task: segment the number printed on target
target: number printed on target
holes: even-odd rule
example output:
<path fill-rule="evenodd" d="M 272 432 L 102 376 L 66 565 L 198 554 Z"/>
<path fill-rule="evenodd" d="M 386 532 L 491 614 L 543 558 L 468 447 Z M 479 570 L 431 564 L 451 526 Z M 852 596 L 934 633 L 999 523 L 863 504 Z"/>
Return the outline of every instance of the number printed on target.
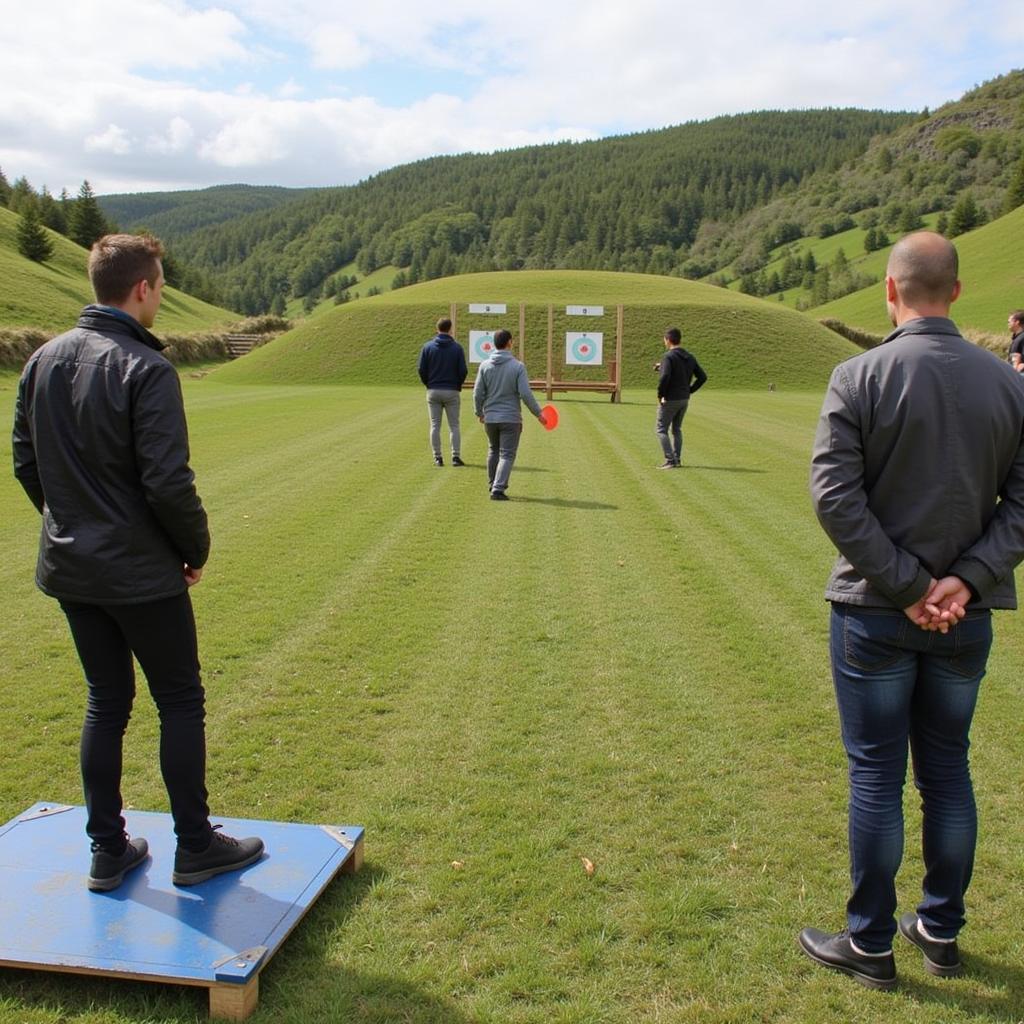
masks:
<path fill-rule="evenodd" d="M 602 365 L 603 355 L 603 333 L 588 333 L 566 332 L 565 365 Z"/>

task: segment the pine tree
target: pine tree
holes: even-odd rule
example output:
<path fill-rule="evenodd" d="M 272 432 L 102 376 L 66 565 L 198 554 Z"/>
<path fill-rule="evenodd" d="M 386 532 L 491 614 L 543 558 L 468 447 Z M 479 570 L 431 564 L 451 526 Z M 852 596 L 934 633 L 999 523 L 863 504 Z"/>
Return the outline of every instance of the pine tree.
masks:
<path fill-rule="evenodd" d="M 94 242 L 107 233 L 107 225 L 90 185 L 86 179 L 82 184 L 77 198 L 74 203 L 69 226 L 69 237 L 83 248 L 90 249 Z"/>
<path fill-rule="evenodd" d="M 67 235 L 67 224 L 63 208 L 53 197 L 44 185 L 38 199 L 38 206 L 39 216 L 42 224 L 62 235 Z"/>
<path fill-rule="evenodd" d="M 971 192 L 967 191 L 961 195 L 953 209 L 949 222 L 949 237 L 955 237 L 973 229 L 984 222 L 984 214 L 979 208 Z"/>
<path fill-rule="evenodd" d="M 40 222 L 36 207 L 32 205 L 25 208 L 20 217 L 17 232 L 17 247 L 20 254 L 33 261 L 42 263 L 52 257 L 54 250 L 53 242 Z"/>
<path fill-rule="evenodd" d="M 1007 194 L 1005 209 L 1008 212 L 1024 204 L 1024 156 L 1018 163 L 1010 182 Z"/>
<path fill-rule="evenodd" d="M 0 167 L 0 206 L 8 206 L 11 193 L 11 188 L 6 177 Z"/>

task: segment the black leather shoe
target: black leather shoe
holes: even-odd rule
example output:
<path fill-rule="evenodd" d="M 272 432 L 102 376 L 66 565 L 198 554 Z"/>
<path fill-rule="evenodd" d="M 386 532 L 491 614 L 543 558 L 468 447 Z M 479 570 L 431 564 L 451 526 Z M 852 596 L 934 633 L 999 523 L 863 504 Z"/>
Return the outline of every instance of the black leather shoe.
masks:
<path fill-rule="evenodd" d="M 799 935 L 799 944 L 806 955 L 817 963 L 849 975 L 866 987 L 887 990 L 893 988 L 897 982 L 894 958 L 892 952 L 876 956 L 860 952 L 853 947 L 849 933 L 845 930 L 837 933 L 826 933 L 814 928 L 804 928 Z"/>
<path fill-rule="evenodd" d="M 172 881 L 175 885 L 186 886 L 197 884 L 223 873 L 241 869 L 253 863 L 261 857 L 264 849 L 263 840 L 254 837 L 238 840 L 219 831 L 214 831 L 209 845 L 204 851 L 196 852 L 177 847 Z M 220 829 L 218 824 L 214 829 Z"/>
<path fill-rule="evenodd" d="M 443 457 L 439 456 L 434 456 L 434 465 L 438 467 L 443 467 L 444 465 Z"/>
<path fill-rule="evenodd" d="M 129 839 L 123 852 L 119 855 L 114 855 L 98 847 L 94 847 L 89 878 L 87 884 L 89 890 L 100 892 L 110 891 L 120 886 L 126 873 L 139 865 L 148 857 L 148 844 L 145 838 L 139 838 Z"/>
<path fill-rule="evenodd" d="M 466 465 L 462 459 L 458 456 L 452 456 L 452 466 L 457 467 L 463 467 Z"/>
<path fill-rule="evenodd" d="M 490 495 L 491 500 L 500 501 L 506 501 L 510 500 L 507 495 L 504 491 L 492 491 Z"/>
<path fill-rule="evenodd" d="M 914 913 L 910 912 L 901 916 L 898 923 L 900 933 L 923 953 L 925 970 L 932 974 L 941 977 L 950 977 L 959 974 L 963 970 L 956 940 L 942 941 L 931 939 L 922 933 L 918 916 Z"/>

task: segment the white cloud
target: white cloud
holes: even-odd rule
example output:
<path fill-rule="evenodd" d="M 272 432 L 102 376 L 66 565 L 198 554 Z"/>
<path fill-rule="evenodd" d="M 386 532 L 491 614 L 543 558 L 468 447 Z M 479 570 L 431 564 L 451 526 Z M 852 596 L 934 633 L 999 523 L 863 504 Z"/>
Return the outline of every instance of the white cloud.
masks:
<path fill-rule="evenodd" d="M 123 128 L 114 124 L 109 124 L 105 131 L 91 135 L 85 139 L 85 150 L 92 152 L 105 152 L 120 156 L 130 153 L 132 146 L 129 133 Z"/>
<path fill-rule="evenodd" d="M 813 0 L 782 0 L 754 7 L 746 0 L 721 0 L 713 5 L 676 0 L 493 0 L 485 5 L 476 0 L 392 0 L 387 4 L 334 8 L 313 0 L 102 0 L 62 0 L 56 20 L 51 6 L 20 7 L 0 18 L 0 163 L 9 177 L 26 174 L 34 184 L 73 189 L 86 176 L 101 190 L 197 186 L 229 180 L 295 185 L 347 183 L 389 166 L 438 153 L 479 151 L 649 128 L 753 109 L 846 105 L 914 109 L 952 99 L 976 82 L 1008 71 L 1024 44 L 1024 16 L 1017 0 L 904 0 L 869 0 L 828 8 Z M 426 82 L 429 93 L 399 102 L 372 90 L 388 78 L 404 83 Z"/>

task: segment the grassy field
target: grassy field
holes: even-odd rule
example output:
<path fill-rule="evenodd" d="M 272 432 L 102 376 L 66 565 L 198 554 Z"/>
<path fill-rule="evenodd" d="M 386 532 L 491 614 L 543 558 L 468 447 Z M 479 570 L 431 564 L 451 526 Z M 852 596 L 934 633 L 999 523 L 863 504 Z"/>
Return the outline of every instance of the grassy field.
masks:
<path fill-rule="evenodd" d="M 795 946 L 801 925 L 840 926 L 846 892 L 845 771 L 827 666 L 825 582 L 832 555 L 806 499 L 807 460 L 820 394 L 702 391 L 686 419 L 685 469 L 659 474 L 650 391 L 629 393 L 620 407 L 595 399 L 560 400 L 561 426 L 551 434 L 528 422 L 507 505 L 486 500 L 482 431 L 464 414 L 466 470 L 432 467 L 421 391 L 415 388 L 225 386 L 213 375 L 185 375 L 194 465 L 214 531 L 213 559 L 195 597 L 208 702 L 210 789 L 217 814 L 367 826 L 365 869 L 332 885 L 261 976 L 260 1021 L 448 1024 L 852 1022 L 1015 1024 L 1024 1018 L 1024 834 L 1020 814 L 1024 632 L 1019 615 L 1003 613 L 977 717 L 973 754 L 983 828 L 962 947 L 968 973 L 948 982 L 926 975 L 916 950 L 897 948 L 901 985 L 894 994 L 873 993 L 807 962 Z M 0 821 L 40 799 L 80 803 L 76 748 L 84 688 L 58 607 L 31 586 L 38 518 L 8 475 L 0 477 L 3 701 Z M 197 990 L 0 970 L 2 1024 L 182 1024 L 205 1019 L 205 996 Z M 151 703 L 140 694 L 127 745 L 125 799 L 139 809 L 167 809 L 155 757 L 157 726 Z M 917 799 L 907 793 L 908 850 L 899 885 L 901 908 L 913 908 L 920 875 Z M 14 378 L 0 375 L 0 406 L 10 423 Z"/>
<path fill-rule="evenodd" d="M 86 270 L 87 252 L 64 237 L 50 232 L 55 248 L 54 256 L 43 265 L 20 256 L 16 246 L 18 216 L 0 207 L 0 327 L 35 327 L 56 332 L 66 329 L 74 324 L 83 306 L 94 301 Z M 211 305 L 169 287 L 164 292 L 157 330 L 175 333 L 200 331 L 222 326 L 239 319 L 238 314 Z"/>
<path fill-rule="evenodd" d="M 452 301 L 461 304 L 455 332 L 465 343 L 470 329 L 508 327 L 518 336 L 520 302 L 527 303 L 526 348 L 516 339 L 531 374 L 542 378 L 546 369 L 548 304 L 555 305 L 556 374 L 561 371 L 564 331 L 603 330 L 606 362 L 614 356 L 615 305 L 624 303 L 623 381 L 628 385 L 648 385 L 653 379 L 652 363 L 663 354 L 661 339 L 667 326 L 678 325 L 683 331 L 685 347 L 691 348 L 719 387 L 766 389 L 770 383 L 782 388 L 823 387 L 835 363 L 859 350 L 807 316 L 780 305 L 674 277 L 584 271 L 521 271 L 512 273 L 475 274 L 429 282 L 319 312 L 279 339 L 220 371 L 220 379 L 243 383 L 303 383 L 402 384 L 413 378 L 420 346 L 431 336 L 438 316 L 447 314 Z M 600 319 L 565 317 L 566 304 L 603 304 L 606 315 Z M 505 317 L 467 315 L 468 303 L 506 303 L 509 311 Z M 608 366 L 601 368 L 571 367 L 568 379 L 608 379 Z"/>
<path fill-rule="evenodd" d="M 959 254 L 963 294 L 953 308 L 953 317 L 961 328 L 1002 333 L 1009 339 L 1006 327 L 1007 313 L 1024 305 L 1024 270 L 1019 251 L 1019 240 L 1024 227 L 1024 205 L 998 220 L 954 239 Z M 869 331 L 884 334 L 891 330 L 886 317 L 883 286 L 878 284 L 808 311 L 810 315 L 821 318 L 832 317 Z"/>

